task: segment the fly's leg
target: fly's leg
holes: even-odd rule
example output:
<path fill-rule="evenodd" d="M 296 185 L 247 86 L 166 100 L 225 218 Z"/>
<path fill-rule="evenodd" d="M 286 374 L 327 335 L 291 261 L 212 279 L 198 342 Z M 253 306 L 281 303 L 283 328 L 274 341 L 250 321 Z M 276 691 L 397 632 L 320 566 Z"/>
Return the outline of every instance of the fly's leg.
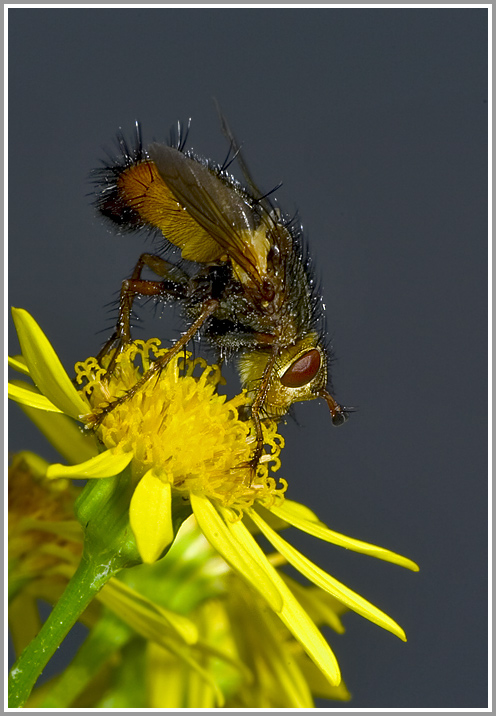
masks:
<path fill-rule="evenodd" d="M 179 269 L 158 256 L 146 253 L 141 255 L 130 278 L 123 281 L 120 294 L 118 319 L 115 331 L 96 356 L 99 363 L 103 357 L 109 354 L 112 349 L 116 349 L 107 370 L 109 374 L 113 372 L 118 355 L 131 340 L 131 329 L 130 325 L 133 302 L 137 296 L 151 296 L 180 299 L 186 297 L 188 277 Z M 141 272 L 146 267 L 165 280 L 159 281 L 146 280 L 141 278 Z"/>
<path fill-rule="evenodd" d="M 106 406 L 98 410 L 91 423 L 91 427 L 97 427 L 111 411 L 131 398 L 152 378 L 160 372 L 170 361 L 175 356 L 181 351 L 194 336 L 205 322 L 217 309 L 219 305 L 219 301 L 215 299 L 209 299 L 204 302 L 199 316 L 190 327 L 173 346 L 169 349 L 167 353 L 157 359 L 135 385 L 124 395 L 118 398 Z"/>
<path fill-rule="evenodd" d="M 264 440 L 260 416 L 261 409 L 264 404 L 272 376 L 274 367 L 278 354 L 278 349 L 274 346 L 263 372 L 260 384 L 258 390 L 251 408 L 251 416 L 255 425 L 256 437 L 256 445 L 254 453 L 250 460 L 250 467 L 255 475 L 261 457 L 263 452 Z"/>

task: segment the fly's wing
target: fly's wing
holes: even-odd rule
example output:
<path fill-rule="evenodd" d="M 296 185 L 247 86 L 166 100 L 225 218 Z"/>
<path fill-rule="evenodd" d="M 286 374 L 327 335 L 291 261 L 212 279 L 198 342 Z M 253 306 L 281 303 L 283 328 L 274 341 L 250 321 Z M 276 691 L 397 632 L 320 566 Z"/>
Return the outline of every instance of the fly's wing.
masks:
<path fill-rule="evenodd" d="M 93 172 L 94 182 L 97 188 L 95 204 L 102 215 L 118 226 L 121 231 L 132 231 L 145 227 L 159 229 L 168 241 L 182 250 L 183 257 L 201 263 L 218 261 L 225 252 L 218 242 L 213 239 L 178 202 L 175 196 L 161 178 L 155 165 L 140 148 L 131 152 L 125 144 L 123 155 Z"/>
<path fill-rule="evenodd" d="M 179 203 L 186 211 L 218 245 L 223 253 L 230 257 L 242 281 L 247 277 L 257 285 L 261 285 L 267 269 L 267 256 L 270 246 L 263 222 L 257 229 L 252 209 L 237 192 L 222 181 L 204 165 L 186 156 L 175 148 L 155 143 L 148 148 L 149 157 L 155 165 L 160 177 Z M 201 248 L 192 240 L 184 243 L 182 250 L 183 257 L 198 261 Z"/>

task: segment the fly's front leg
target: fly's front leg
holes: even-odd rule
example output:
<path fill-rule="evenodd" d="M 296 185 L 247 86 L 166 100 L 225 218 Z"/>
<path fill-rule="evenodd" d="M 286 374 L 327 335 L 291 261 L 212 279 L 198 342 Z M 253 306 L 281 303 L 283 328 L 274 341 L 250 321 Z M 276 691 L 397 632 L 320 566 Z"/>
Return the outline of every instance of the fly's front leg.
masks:
<path fill-rule="evenodd" d="M 250 466 L 255 474 L 261 457 L 263 452 L 264 440 L 260 416 L 260 412 L 264 404 L 272 376 L 275 363 L 279 352 L 274 346 L 264 369 L 259 387 L 253 403 L 251 407 L 251 416 L 255 425 L 256 437 L 256 444 L 255 451 L 250 460 Z"/>
<path fill-rule="evenodd" d="M 114 348 L 116 349 L 107 370 L 112 374 L 117 357 L 131 340 L 131 317 L 134 300 L 137 296 L 153 296 L 166 298 L 170 297 L 178 299 L 186 296 L 186 284 L 188 277 L 179 269 L 158 256 L 150 254 L 142 254 L 139 259 L 130 278 L 123 281 L 120 294 L 118 319 L 115 331 L 99 352 L 97 358 L 98 362 Z M 159 281 L 146 280 L 141 278 L 141 272 L 146 267 L 165 280 Z"/>
<path fill-rule="evenodd" d="M 156 375 L 168 364 L 170 360 L 180 352 L 194 336 L 205 322 L 217 309 L 219 305 L 219 301 L 215 299 L 209 299 L 204 302 L 199 316 L 190 327 L 172 347 L 162 356 L 158 358 L 136 384 L 125 394 L 103 408 L 98 410 L 98 414 L 93 417 L 92 427 L 98 426 L 111 411 L 131 398 L 152 378 Z"/>

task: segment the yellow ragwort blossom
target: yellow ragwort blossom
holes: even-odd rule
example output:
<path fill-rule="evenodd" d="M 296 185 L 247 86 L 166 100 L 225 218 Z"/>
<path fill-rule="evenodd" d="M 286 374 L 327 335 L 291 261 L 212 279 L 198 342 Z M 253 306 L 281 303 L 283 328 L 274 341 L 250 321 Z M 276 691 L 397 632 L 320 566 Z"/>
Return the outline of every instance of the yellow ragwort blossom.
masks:
<path fill-rule="evenodd" d="M 332 688 L 277 617 L 239 575 L 231 570 L 206 540 L 192 516 L 182 524 L 172 548 L 163 560 L 123 572 L 105 585 L 81 620 L 91 630 L 74 658 L 57 677 L 35 689 L 25 706 L 29 708 L 214 708 L 222 704 L 227 708 L 313 708 L 315 697 L 346 701 L 350 697 L 344 683 Z M 37 600 L 57 601 L 81 554 L 83 533 L 74 515 L 74 500 L 81 491 L 66 480 L 47 480 L 45 461 L 31 453 L 14 454 L 9 472 L 9 625 L 18 654 L 41 628 Z M 315 623 L 343 632 L 340 616 L 345 608 L 323 590 L 291 582 Z M 133 688 L 126 688 L 126 674 L 133 673 Z M 143 653 L 144 658 L 136 659 L 136 651 Z"/>
<path fill-rule="evenodd" d="M 182 356 L 173 358 L 158 374 L 104 417 L 98 431 L 102 451 L 77 465 L 51 465 L 46 472 L 49 478 L 103 478 L 117 475 L 130 467 L 135 485 L 130 504 L 130 521 L 143 562 L 152 563 L 162 555 L 174 539 L 173 514 L 177 500 L 189 503 L 202 533 L 232 569 L 256 591 L 265 606 L 269 607 L 334 688 L 342 679 L 336 658 L 314 621 L 297 597 L 298 592 L 275 568 L 252 535 L 260 531 L 282 557 L 312 583 L 350 609 L 406 640 L 403 630 L 389 616 L 318 567 L 279 535 L 278 529 L 290 525 L 320 539 L 417 571 L 416 563 L 390 551 L 334 532 L 325 526 L 309 508 L 285 498 L 286 483 L 269 474 L 278 468 L 282 440 L 270 420 L 264 427 L 265 452 L 255 476 L 247 465 L 255 443 L 252 425 L 238 418 L 237 408 L 247 400 L 242 395 L 229 401 L 215 391 L 221 377 L 218 369 Z M 111 376 L 92 358 L 75 366 L 81 390 L 76 390 L 43 332 L 27 312 L 13 309 L 23 357 L 14 366 L 30 375 L 36 387 L 18 383 L 11 388 L 11 398 L 44 411 L 60 412 L 86 424 L 94 424 L 94 415 L 136 384 L 160 350 L 158 341 L 136 342 L 125 348 L 117 359 Z"/>

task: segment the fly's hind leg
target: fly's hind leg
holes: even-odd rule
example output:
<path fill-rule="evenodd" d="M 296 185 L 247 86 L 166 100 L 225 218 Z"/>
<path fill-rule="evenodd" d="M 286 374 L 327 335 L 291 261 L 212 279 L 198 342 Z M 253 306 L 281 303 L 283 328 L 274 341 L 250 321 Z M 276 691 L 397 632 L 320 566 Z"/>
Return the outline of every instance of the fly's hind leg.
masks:
<path fill-rule="evenodd" d="M 111 361 L 107 369 L 109 373 L 113 372 L 117 357 L 131 340 L 131 317 L 134 300 L 137 296 L 144 296 L 180 299 L 186 297 L 188 276 L 174 265 L 155 255 L 146 253 L 141 255 L 134 269 L 130 278 L 123 281 L 120 294 L 118 319 L 115 331 L 99 352 L 96 358 L 99 362 L 115 348 Z M 142 279 L 141 274 L 145 266 L 163 280 L 159 281 Z"/>

